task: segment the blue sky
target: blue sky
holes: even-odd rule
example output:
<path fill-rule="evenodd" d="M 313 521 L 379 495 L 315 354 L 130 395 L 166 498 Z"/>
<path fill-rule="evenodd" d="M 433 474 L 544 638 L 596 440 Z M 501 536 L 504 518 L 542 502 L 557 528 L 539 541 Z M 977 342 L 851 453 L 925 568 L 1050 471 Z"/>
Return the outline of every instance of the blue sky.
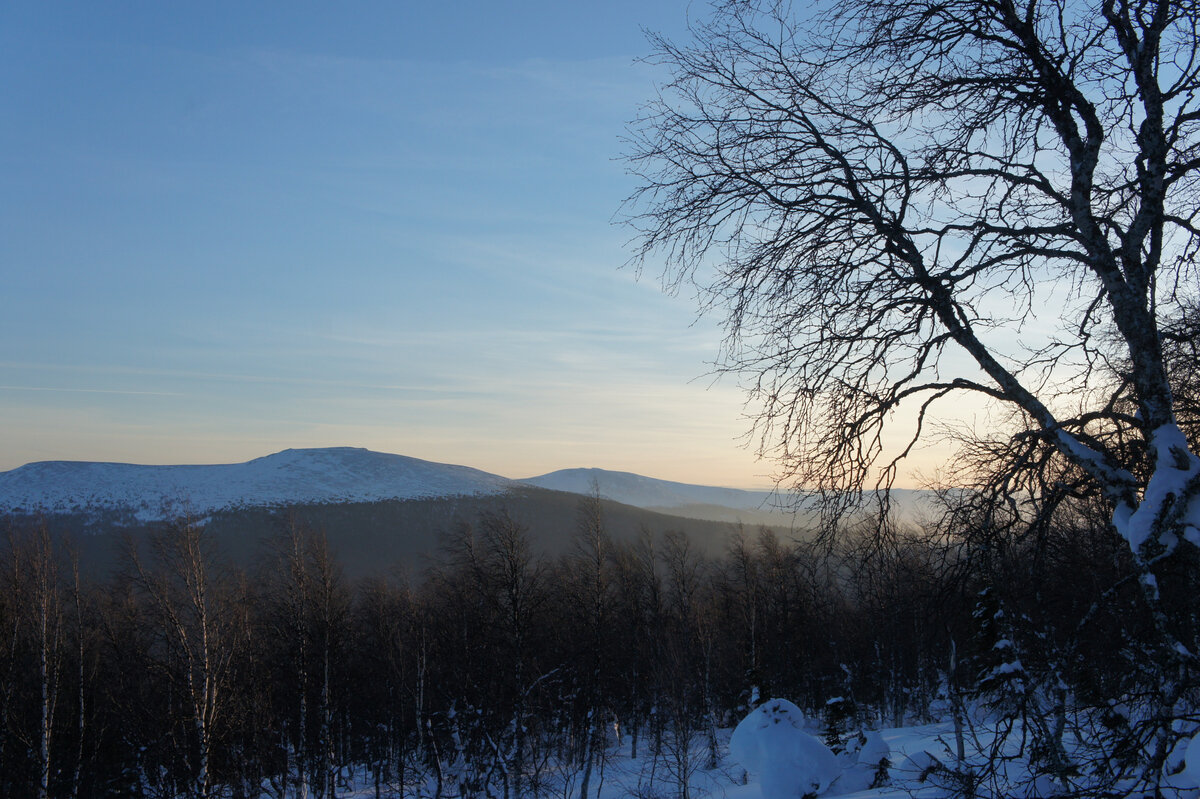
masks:
<path fill-rule="evenodd" d="M 773 470 L 739 442 L 747 427 L 736 384 L 706 377 L 721 338 L 715 320 L 696 321 L 693 298 L 663 294 L 653 273 L 639 279 L 627 268 L 629 231 L 612 222 L 633 183 L 619 160 L 623 127 L 653 90 L 655 74 L 634 60 L 647 50 L 642 27 L 683 36 L 689 3 L 661 2 L 368 3 L 4 3 L 0 11 L 0 470 L 35 460 L 74 459 L 166 463 L 239 461 L 288 447 L 351 445 L 474 466 L 517 478 L 573 465 L 625 469 L 671 479 L 744 486 L 762 485 Z"/>
<path fill-rule="evenodd" d="M 688 17 L 708 13 L 701 2 L 296 2 L 8 2 L 0 10 L 0 470 L 49 459 L 169 463 L 234 463 L 290 447 L 359 446 L 522 477 L 567 467 L 595 466 L 690 482 L 749 487 L 769 485 L 776 466 L 756 459 L 736 381 L 709 376 L 722 339 L 717 319 L 697 319 L 695 297 L 664 294 L 652 266 L 640 279 L 628 267 L 630 230 L 614 222 L 635 184 L 620 159 L 624 129 L 663 76 L 636 59 L 648 52 L 644 28 L 686 39 Z"/>

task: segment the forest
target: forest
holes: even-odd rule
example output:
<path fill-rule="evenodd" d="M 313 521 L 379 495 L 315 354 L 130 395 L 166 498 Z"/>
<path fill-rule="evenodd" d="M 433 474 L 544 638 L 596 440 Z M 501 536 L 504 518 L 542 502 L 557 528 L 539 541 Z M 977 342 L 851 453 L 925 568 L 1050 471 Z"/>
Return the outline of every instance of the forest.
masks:
<path fill-rule="evenodd" d="M 718 734 L 770 695 L 788 698 L 821 721 L 833 749 L 858 731 L 938 720 L 971 724 L 967 707 L 986 707 L 993 722 L 1029 739 L 1021 748 L 1037 773 L 1112 785 L 1143 768 L 1158 746 L 1160 761 L 1199 719 L 1177 719 L 1174 738 L 1160 740 L 1163 660 L 1155 613 L 1166 610 L 1178 640 L 1197 646 L 1194 563 L 1161 576 L 1159 608 L 1149 606 L 1129 550 L 1095 500 L 1063 500 L 1050 522 L 1029 526 L 999 513 L 979 514 L 966 493 L 945 492 L 942 522 L 900 527 L 867 515 L 845 523 L 838 536 L 785 540 L 773 532 L 732 526 L 724 554 L 705 558 L 680 532 L 647 529 L 636 542 L 609 537 L 599 496 L 580 498 L 570 554 L 552 557 L 533 551 L 525 525 L 507 512 L 489 512 L 442 532 L 443 546 L 431 565 L 418 571 L 397 567 L 352 584 L 342 575 L 335 544 L 319 530 L 283 525 L 250 569 L 235 569 L 186 518 L 141 542 L 125 541 L 120 566 L 108 579 L 85 581 L 70 543 L 39 526 L 10 524 L 0 563 L 0 796 L 334 796 L 352 784 L 373 786 L 377 796 L 499 797 L 593 795 L 620 743 L 652 765 L 646 795 L 687 797 L 687 778 L 719 758 Z M 1180 673 L 1172 706 L 1197 706 L 1195 679 Z M 984 785 L 990 764 L 974 764 L 960 778 Z"/>
<path fill-rule="evenodd" d="M 127 540 L 111 574 L 93 579 L 70 537 L 12 519 L 0 550 L 0 797 L 327 797 L 347 793 L 440 799 L 606 798 L 599 789 L 617 756 L 646 764 L 635 797 L 691 799 L 690 776 L 718 764 L 728 729 L 775 697 L 820 723 L 829 762 L 875 730 L 938 722 L 942 747 L 920 770 L 938 788 L 921 797 L 1192 797 L 1200 794 L 1200 60 L 1200 4 L 1188 0 L 848 0 L 818 5 L 777 0 L 718 0 L 677 39 L 647 31 L 655 83 L 620 140 L 633 187 L 617 217 L 634 232 L 629 266 L 694 299 L 725 333 L 711 376 L 733 376 L 746 396 L 747 443 L 776 467 L 777 485 L 815 500 L 818 522 L 798 537 L 734 526 L 716 555 L 669 526 L 613 537 L 598 495 L 578 501 L 567 554 L 538 552 L 522 515 L 500 507 L 445 526 L 432 563 L 381 564 L 372 579 L 348 579 L 334 537 L 314 525 L 286 521 L 250 565 L 223 552 L 198 520 L 181 518 L 150 536 Z M 606 388 L 578 387 L 561 417 L 577 421 L 598 399 L 647 393 L 663 420 L 678 412 L 669 392 L 642 391 L 641 342 L 672 335 L 628 328 L 621 308 L 597 337 L 631 342 Z M 473 207 L 454 200 L 455 227 L 431 249 L 487 252 L 494 285 L 560 284 L 560 272 L 518 274 L 541 262 L 545 213 L 480 214 L 499 229 L 509 217 L 534 220 L 520 267 L 458 236 Z M 489 291 L 494 328 L 460 329 L 479 309 L 411 314 L 450 321 L 453 336 L 419 328 L 360 338 L 416 352 L 441 339 L 504 347 L 521 312 Z M 924 521 L 900 522 L 887 499 L 925 445 L 949 445 L 929 482 L 938 504 Z M 307 271 L 382 296 L 376 275 L 349 282 L 332 261 L 273 275 L 269 293 Z M 408 389 L 423 372 L 390 362 L 408 393 L 457 412 L 471 391 Z M 439 292 L 413 290 L 442 268 L 418 259 L 395 293 L 422 305 Z M 516 341 L 583 340 L 595 330 L 584 323 L 523 331 Z M 838 776 L 764 792 L 765 799 L 808 799 L 835 785 Z M 525 358 L 546 373 L 589 359 L 587 348 Z M 258 351 L 223 321 L 206 351 Z M 437 369 L 484 386 L 494 381 L 452 354 Z M 14 318 L 21 338 L 56 329 L 52 313 Z M 211 236 L 207 229 L 141 260 L 162 264 Z M 150 306 L 186 318 L 172 293 L 115 318 L 136 320 Z M 112 352 L 81 371 L 100 376 L 135 336 L 123 330 Z M 512 437 L 568 443 L 538 420 Z M 213 370 L 270 382 L 273 364 Z M 628 422 L 614 404 L 598 437 L 605 440 Z M 319 385 L 340 390 L 392 379 L 344 380 L 328 374 Z M 453 170 L 433 169 L 439 187 L 401 193 L 433 199 Z M 197 183 L 191 141 L 180 187 Z M 524 174 L 505 187 L 504 209 L 527 183 Z M 497 382 L 547 386 L 514 371 Z M 562 245 L 568 267 L 589 243 Z M 471 153 L 469 191 L 484 186 Z M 291 346 L 292 333 L 253 320 Z M 61 391 L 121 395 L 81 384 Z M 890 778 L 882 759 L 870 791 Z M 563 284 L 562 297 L 597 293 Z M 389 298 L 378 314 L 400 317 Z"/>

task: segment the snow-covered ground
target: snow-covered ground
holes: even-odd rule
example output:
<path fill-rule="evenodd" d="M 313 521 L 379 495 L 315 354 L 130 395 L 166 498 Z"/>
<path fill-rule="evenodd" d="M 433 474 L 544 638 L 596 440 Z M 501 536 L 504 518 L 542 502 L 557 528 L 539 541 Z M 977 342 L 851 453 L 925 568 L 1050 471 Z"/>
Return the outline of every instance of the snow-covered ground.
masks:
<path fill-rule="evenodd" d="M 947 768 L 954 765 L 955 732 L 951 722 L 866 731 L 848 736 L 848 749 L 835 755 L 823 744 L 821 725 L 786 700 L 772 699 L 751 712 L 735 729 L 718 730 L 719 761 L 716 768 L 708 768 L 708 744 L 704 735 L 696 734 L 684 759 L 668 745 L 658 757 L 652 756 L 644 736 L 638 757 L 632 757 L 632 740 L 613 737 L 601 764 L 592 771 L 589 799 L 803 799 L 807 797 L 837 797 L 841 799 L 946 799 L 963 795 Z M 1062 795 L 1063 787 L 1043 777 L 1031 777 L 1017 757 L 1002 767 L 1000 777 L 981 780 L 974 795 L 991 799 L 1029 799 Z M 1183 770 L 1162 782 L 1162 795 L 1182 799 L 1200 799 L 1200 733 L 1189 742 L 1185 737 L 1179 748 Z M 536 796 L 580 799 L 581 775 L 577 770 L 552 772 Z M 359 799 L 377 796 L 370 773 L 343 774 L 341 797 Z M 975 745 L 987 748 L 996 740 L 984 725 L 970 732 Z M 403 797 L 433 797 L 433 786 L 408 785 Z M 1142 797 L 1145 791 L 1130 789 L 1105 795 Z M 383 786 L 380 796 L 400 797 L 394 786 Z M 442 796 L 453 799 L 460 794 L 447 786 Z M 981 752 L 968 745 L 968 755 L 979 759 Z M 686 793 L 680 777 L 686 771 Z"/>
<path fill-rule="evenodd" d="M 875 736 L 886 752 L 873 747 L 867 757 L 880 753 L 892 762 L 885 785 L 874 788 L 864 787 L 851 761 L 854 757 L 831 758 L 834 771 L 826 774 L 837 782 L 826 786 L 820 796 L 836 796 L 845 799 L 873 799 L 885 797 L 934 797 L 948 794 L 922 775 L 929 765 L 928 751 L 945 753 L 946 739 L 953 731 L 948 723 L 878 731 Z M 734 730 L 719 730 L 720 761 L 716 769 L 706 769 L 707 745 L 700 734 L 694 738 L 688 760 L 688 799 L 799 799 L 805 794 L 778 781 L 781 764 L 768 765 L 758 761 L 759 770 L 750 770 L 737 760 L 737 745 L 730 746 Z M 631 757 L 631 742 L 628 738 L 612 744 L 601 765 L 593 771 L 590 795 L 594 799 L 675 799 L 683 795 L 679 778 L 679 759 L 669 751 L 654 759 L 643 737 L 638 758 Z M 541 795 L 571 799 L 579 798 L 581 777 L 576 772 L 553 775 Z M 350 799 L 365 799 L 376 795 L 370 775 L 365 773 L 347 777 L 351 788 L 338 795 Z M 819 726 L 809 721 L 802 732 L 819 745 Z M 432 796 L 432 785 L 425 790 L 409 786 L 405 796 Z M 784 753 L 776 746 L 770 752 L 777 757 Z M 382 796 L 397 796 L 385 787 Z M 769 738 L 759 732 L 752 737 Z M 792 776 L 800 776 L 793 767 Z"/>

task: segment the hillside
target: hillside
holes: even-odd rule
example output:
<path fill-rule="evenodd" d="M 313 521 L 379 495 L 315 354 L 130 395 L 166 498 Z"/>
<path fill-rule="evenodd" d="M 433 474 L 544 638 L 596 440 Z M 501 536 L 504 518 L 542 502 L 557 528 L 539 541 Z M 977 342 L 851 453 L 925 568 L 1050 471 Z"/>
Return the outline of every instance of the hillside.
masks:
<path fill-rule="evenodd" d="M 673 508 L 689 506 L 707 505 L 746 510 L 775 510 L 786 498 L 770 491 L 755 491 L 687 484 L 651 478 L 633 473 L 592 468 L 575 468 L 561 470 L 519 481 L 537 487 L 580 494 L 588 494 L 597 489 L 601 496 L 626 504 L 647 508 Z"/>
<path fill-rule="evenodd" d="M 215 512 L 204 519 L 208 540 L 236 565 L 245 566 L 259 561 L 272 542 L 294 522 L 310 530 L 324 531 L 347 576 L 353 578 L 395 571 L 417 573 L 436 560 L 450 533 L 463 525 L 477 525 L 482 514 L 506 512 L 527 529 L 534 551 L 552 557 L 570 552 L 578 525 L 580 496 L 524 486 L 505 493 L 484 495 L 350 503 L 299 504 L 276 507 L 245 507 Z M 720 555 L 738 527 L 727 522 L 679 517 L 602 500 L 603 517 L 607 533 L 616 541 L 634 541 L 645 532 L 657 537 L 670 530 L 685 533 L 700 554 Z M 120 564 L 125 540 L 140 540 L 166 527 L 166 522 L 115 523 L 68 514 L 45 516 L 53 533 L 70 537 L 93 575 L 103 576 Z M 794 535 L 788 525 L 771 527 L 785 539 Z M 30 523 L 33 517 L 16 517 Z"/>
<path fill-rule="evenodd" d="M 150 466 L 132 464 L 52 461 L 33 463 L 0 474 L 0 512 L 11 512 L 117 516 L 129 523 L 146 523 L 165 520 L 185 512 L 197 516 L 244 507 L 276 507 L 296 504 L 355 503 L 435 497 L 487 495 L 508 491 L 516 484 L 502 477 L 467 467 L 437 463 L 358 448 L 341 447 L 320 449 L 290 449 L 239 464 Z"/>
<path fill-rule="evenodd" d="M 589 496 L 597 486 L 602 497 L 620 504 L 686 518 L 757 525 L 792 525 L 795 496 L 673 482 L 630 473 L 590 468 L 567 469 L 518 481 L 464 466 L 439 463 L 358 448 L 340 447 L 321 449 L 291 449 L 238 464 L 149 466 L 132 464 L 54 461 L 33 463 L 0 474 L 0 514 L 69 516 L 84 527 L 136 526 L 166 521 L 182 515 L 198 518 L 244 509 L 373 503 L 422 499 L 503 495 L 523 486 Z"/>
<path fill-rule="evenodd" d="M 601 485 L 606 529 L 615 540 L 632 540 L 646 532 L 658 535 L 672 529 L 686 534 L 700 552 L 721 553 L 739 523 L 754 528 L 765 523 L 787 538 L 792 535 L 793 517 L 754 507 L 768 495 L 675 483 L 630 474 L 578 468 L 519 482 L 475 469 L 355 448 L 287 450 L 240 464 L 169 466 L 76 462 L 40 462 L 0 474 L 0 512 L 26 525 L 43 519 L 55 534 L 72 537 L 93 574 L 104 574 L 119 563 L 124 539 L 139 540 L 185 516 L 204 525 L 212 542 L 236 564 L 253 564 L 272 539 L 294 522 L 326 533 L 348 576 L 357 577 L 394 569 L 420 570 L 436 557 L 450 530 L 477 523 L 483 513 L 507 512 L 527 528 L 535 550 L 553 556 L 568 552 L 577 527 L 580 501 L 595 480 Z"/>
<path fill-rule="evenodd" d="M 752 526 L 765 525 L 804 526 L 812 516 L 811 506 L 805 506 L 805 495 L 777 490 L 749 490 L 688 484 L 652 478 L 632 473 L 593 468 L 573 468 L 524 479 L 520 483 L 588 496 L 597 490 L 601 497 L 625 504 L 682 517 L 739 523 Z M 919 519 L 928 512 L 929 491 L 910 489 L 893 489 L 891 499 L 895 510 L 901 517 L 911 521 Z"/>

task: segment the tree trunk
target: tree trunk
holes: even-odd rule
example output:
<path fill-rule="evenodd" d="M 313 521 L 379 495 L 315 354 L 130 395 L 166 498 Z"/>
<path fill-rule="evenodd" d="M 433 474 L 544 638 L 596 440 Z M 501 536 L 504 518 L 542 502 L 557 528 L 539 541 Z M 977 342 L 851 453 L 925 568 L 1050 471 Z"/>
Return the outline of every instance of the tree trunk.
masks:
<path fill-rule="evenodd" d="M 593 761 L 593 728 L 594 724 L 593 711 L 589 710 L 587 714 L 584 734 L 583 771 L 579 795 L 579 799 L 588 799 Z"/>

